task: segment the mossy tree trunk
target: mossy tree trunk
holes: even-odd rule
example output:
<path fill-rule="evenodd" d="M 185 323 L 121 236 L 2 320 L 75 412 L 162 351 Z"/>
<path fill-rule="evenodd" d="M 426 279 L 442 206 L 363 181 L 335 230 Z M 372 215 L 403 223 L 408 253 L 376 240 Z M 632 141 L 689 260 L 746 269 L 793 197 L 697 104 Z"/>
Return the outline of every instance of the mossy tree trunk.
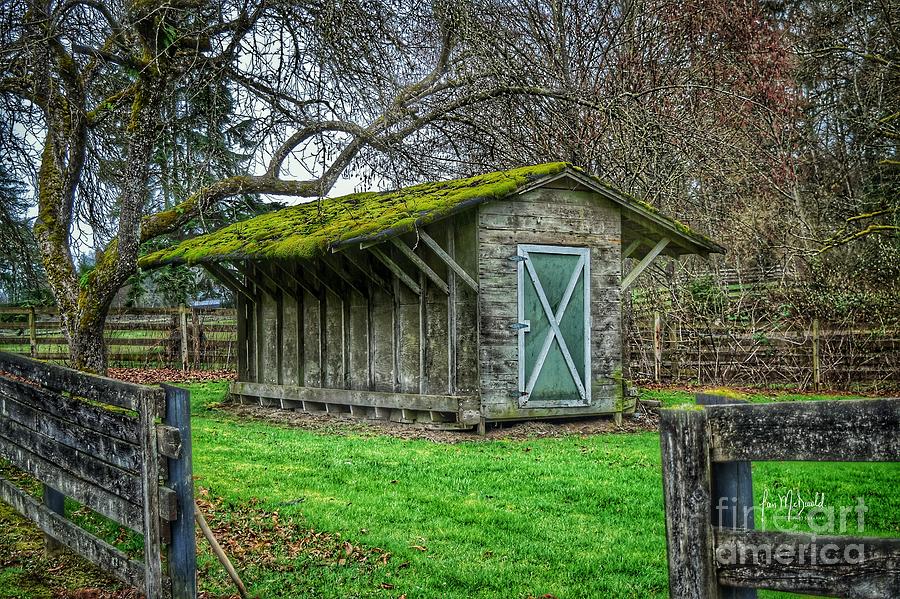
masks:
<path fill-rule="evenodd" d="M 73 255 L 73 231 L 78 220 L 77 196 L 88 149 L 88 138 L 92 111 L 88 110 L 85 89 L 87 75 L 64 46 L 40 28 L 47 22 L 35 17 L 36 36 L 46 41 L 36 50 L 32 101 L 40 107 L 45 117 L 46 133 L 37 179 L 38 213 L 34 228 L 50 288 L 58 306 L 63 334 L 67 337 L 72 366 L 89 372 L 106 373 L 107 363 L 103 332 L 108 311 L 117 292 L 136 270 L 141 238 L 141 226 L 148 190 L 150 164 L 159 130 L 160 104 L 168 82 L 159 67 L 164 61 L 157 56 L 154 63 L 146 65 L 124 94 L 130 101 L 131 115 L 122 140 L 124 166 L 117 181 L 117 232 L 103 250 L 97 252 L 95 267 L 90 271 L 79 276 Z M 154 55 L 153 40 L 144 39 L 143 55 Z"/>

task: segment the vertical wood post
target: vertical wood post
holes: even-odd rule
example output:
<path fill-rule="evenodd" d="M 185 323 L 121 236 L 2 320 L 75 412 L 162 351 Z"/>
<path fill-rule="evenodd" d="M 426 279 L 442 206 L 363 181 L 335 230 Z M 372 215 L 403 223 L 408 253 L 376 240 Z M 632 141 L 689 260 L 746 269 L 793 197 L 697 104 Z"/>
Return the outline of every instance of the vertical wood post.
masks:
<path fill-rule="evenodd" d="M 812 358 L 813 380 L 813 387 L 816 392 L 820 391 L 821 379 L 819 347 L 820 336 L 819 333 L 819 322 L 818 318 L 814 318 L 812 324 Z"/>
<path fill-rule="evenodd" d="M 181 437 L 181 450 L 178 459 L 168 458 L 168 477 L 167 486 L 176 492 L 178 511 L 176 520 L 171 523 L 171 540 L 169 548 L 169 574 L 172 590 L 171 599 L 195 599 L 197 595 L 196 572 L 196 552 L 193 479 L 192 470 L 192 447 L 190 413 L 190 393 L 184 389 L 163 385 L 166 397 L 165 423 L 180 430 Z"/>
<path fill-rule="evenodd" d="M 191 310 L 192 332 L 193 368 L 199 368 L 201 363 L 200 350 L 201 350 L 200 323 L 199 309 L 196 307 L 192 307 Z"/>
<path fill-rule="evenodd" d="M 744 461 L 738 462 L 721 462 L 712 464 L 712 486 L 711 525 L 732 529 L 754 529 L 752 477 L 751 463 Z M 756 590 L 750 588 L 722 587 L 720 591 L 722 599 L 757 599 Z M 696 401 L 698 405 L 744 404 L 746 401 L 710 394 L 696 394 Z"/>
<path fill-rule="evenodd" d="M 35 359 L 37 355 L 36 317 L 35 308 L 31 306 L 28 313 L 29 338 L 30 344 L 30 356 Z"/>
<path fill-rule="evenodd" d="M 179 317 L 181 341 L 180 348 L 181 346 L 181 351 L 182 371 L 188 371 L 188 347 L 187 324 L 187 310 L 186 306 L 181 306 L 179 309 Z"/>
<path fill-rule="evenodd" d="M 659 312 L 655 310 L 654 314 L 653 335 L 654 371 L 654 380 L 657 384 L 660 382 L 662 363 L 662 327 L 661 316 Z"/>
<path fill-rule="evenodd" d="M 43 502 L 46 507 L 55 513 L 65 517 L 65 511 L 64 507 L 65 497 L 62 493 L 51 487 L 45 484 L 43 487 Z M 62 550 L 64 546 L 51 536 L 44 534 L 45 555 L 50 556 L 56 555 Z"/>
<path fill-rule="evenodd" d="M 684 407 L 662 411 L 660 420 L 661 446 L 669 576 L 669 590 L 671 599 L 720 599 L 713 554 L 714 542 L 711 521 L 711 473 L 707 432 L 707 415 L 702 408 Z"/>
<path fill-rule="evenodd" d="M 157 394 L 144 392 L 137 399 L 137 408 L 140 424 L 140 433 L 143 522 L 145 575 L 144 595 L 149 599 L 163 598 L 163 586 L 161 556 L 162 548 L 160 529 L 159 490 L 159 459 L 155 418 L 157 411 Z"/>

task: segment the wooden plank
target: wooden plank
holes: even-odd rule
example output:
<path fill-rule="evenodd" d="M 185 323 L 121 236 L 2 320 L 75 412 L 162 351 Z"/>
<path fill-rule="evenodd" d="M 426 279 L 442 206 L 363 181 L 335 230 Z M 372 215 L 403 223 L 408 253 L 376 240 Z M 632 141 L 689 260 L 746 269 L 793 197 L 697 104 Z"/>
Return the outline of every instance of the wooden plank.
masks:
<path fill-rule="evenodd" d="M 139 506 L 120 497 L 100 486 L 75 476 L 53 463 L 23 448 L 0 437 L 0 456 L 12 464 L 17 468 L 95 511 L 139 533 L 143 532 L 142 523 L 143 515 Z"/>
<path fill-rule="evenodd" d="M 421 239 L 441 260 L 460 277 L 460 279 L 474 291 L 478 294 L 478 284 L 466 270 L 453 258 L 423 229 L 418 232 Z"/>
<path fill-rule="evenodd" d="M 383 264 L 411 290 L 419 296 L 422 292 L 421 286 L 408 274 L 378 247 L 372 247 L 368 251 L 379 260 Z"/>
<path fill-rule="evenodd" d="M 719 596 L 713 555 L 714 542 L 711 523 L 710 471 L 709 448 L 706 435 L 707 422 L 705 410 L 698 408 L 662 410 L 660 418 L 660 439 L 662 459 L 670 597 L 674 599 L 705 599 Z"/>
<path fill-rule="evenodd" d="M 872 598 L 900 597 L 900 539 L 888 538 L 813 535 L 789 532 L 764 532 L 721 529 L 715 531 L 718 579 L 721 584 L 837 597 Z"/>
<path fill-rule="evenodd" d="M 395 237 L 390 240 L 393 245 L 422 272 L 423 272 L 434 285 L 446 294 L 450 293 L 448 284 L 410 248 L 400 239 Z"/>
<path fill-rule="evenodd" d="M 0 352 L 0 372 L 6 372 L 18 376 L 55 391 L 63 391 L 101 403 L 134 410 L 138 399 L 145 396 L 161 403 L 163 397 L 161 389 L 128 383 L 104 377 L 83 373 L 66 367 L 44 363 L 10 353 Z"/>
<path fill-rule="evenodd" d="M 900 461 L 900 399 L 874 399 L 868 400 L 813 401 L 808 402 L 713 406 L 707 406 L 713 461 Z"/>
<path fill-rule="evenodd" d="M 0 396 L 0 421 L 8 419 L 36 433 L 58 442 L 76 452 L 91 456 L 117 467 L 135 472 L 139 470 L 141 462 L 141 455 L 136 445 L 107 436 L 55 417 L 46 412 L 34 409 L 26 403 L 19 403 L 15 397 Z"/>
<path fill-rule="evenodd" d="M 36 501 L 9 481 L 0 476 L 0 497 L 20 514 L 33 522 L 44 532 L 119 580 L 140 590 L 144 590 L 144 566 L 105 542 L 93 536 Z"/>
<path fill-rule="evenodd" d="M 451 369 L 451 354 L 450 347 L 452 335 L 449 326 L 451 322 L 449 296 L 425 278 L 422 283 L 424 303 L 424 368 L 422 386 L 422 392 L 426 394 L 453 394 L 450 381 Z M 447 269 L 439 259 L 432 255 L 427 258 L 432 261 L 431 266 L 435 269 Z M 444 221 L 439 229 L 442 242 L 448 235 L 449 231 L 446 225 L 450 221 Z"/>
<path fill-rule="evenodd" d="M 396 301 L 395 314 L 397 330 L 396 359 L 398 390 L 404 393 L 418 393 L 420 389 L 420 304 L 419 297 L 404 286 L 400 285 L 399 280 L 395 279 L 397 288 L 395 293 Z M 387 387 L 383 390 L 393 390 Z"/>
<path fill-rule="evenodd" d="M 177 498 L 177 515 L 170 527 L 171 539 L 168 552 L 168 570 L 171 583 L 171 599 L 195 599 L 197 590 L 196 572 L 197 566 L 194 515 L 194 503 L 192 457 L 192 442 L 190 412 L 190 396 L 187 390 L 165 385 L 164 389 L 166 396 L 166 406 L 165 423 L 179 431 L 180 436 L 183 440 L 183 450 L 177 458 L 168 460 L 168 473 L 167 486 L 173 490 Z"/>
<path fill-rule="evenodd" d="M 303 379 L 306 386 L 321 386 L 323 381 L 321 374 L 322 370 L 321 364 L 324 356 L 322 356 L 320 338 L 322 331 L 320 316 L 320 299 L 308 292 L 303 295 L 303 307 L 304 311 L 303 318 L 304 329 L 303 334 L 304 339 L 303 350 Z"/>
<path fill-rule="evenodd" d="M 368 298 L 357 293 L 352 293 L 348 301 L 349 321 L 347 340 L 349 347 L 349 388 L 360 390 L 370 388 L 369 376 L 370 372 L 370 324 L 369 320 L 372 297 L 367 294 Z"/>
<path fill-rule="evenodd" d="M 297 295 L 303 293 L 302 289 L 294 289 L 292 293 L 283 294 L 281 301 L 281 341 L 280 345 L 281 365 L 280 381 L 282 384 L 297 385 L 301 383 L 301 362 L 302 348 L 301 311 L 302 307 Z"/>
<path fill-rule="evenodd" d="M 143 509 L 143 523 L 144 569 L 145 579 L 143 590 L 148 598 L 162 597 L 164 585 L 162 570 L 162 544 L 159 515 L 160 511 L 159 500 L 159 466 L 156 429 L 155 424 L 156 408 L 147 399 L 142 399 L 138 406 L 140 425 L 140 444 L 143 455 L 141 475 L 141 494 L 139 500 Z"/>
<path fill-rule="evenodd" d="M 281 386 L 239 382 L 234 382 L 231 387 L 233 393 L 244 395 L 281 399 L 347 405 L 353 404 L 362 406 L 399 409 L 403 408 L 430 411 L 457 412 L 462 396 L 434 395 L 423 395 L 412 393 L 398 393 L 322 388 Z"/>
<path fill-rule="evenodd" d="M 394 355 L 397 350 L 394 322 L 396 317 L 393 310 L 394 296 L 375 288 L 373 292 L 372 300 L 373 304 L 371 311 L 372 320 L 373 352 L 371 358 L 373 363 L 372 368 L 372 387 L 373 391 L 390 392 L 395 391 L 396 376 Z"/>
<path fill-rule="evenodd" d="M 323 325 L 325 345 L 324 352 L 324 379 L 323 386 L 336 389 L 344 387 L 344 347 L 343 324 L 343 300 L 341 296 L 328 292 L 324 306 L 325 310 Z"/>
<path fill-rule="evenodd" d="M 73 475 L 92 482 L 133 503 L 140 503 L 140 478 L 134 473 L 115 467 L 88 454 L 81 453 L 51 438 L 36 434 L 29 429 L 7 418 L 0 418 L 0 435 L 3 439 L 51 462 L 58 464 Z M 23 468 L 22 463 L 16 463 L 17 467 Z"/>
<path fill-rule="evenodd" d="M 125 413 L 112 411 L 98 406 L 93 406 L 79 399 L 65 396 L 54 392 L 38 388 L 24 383 L 0 376 L 0 396 L 10 397 L 21 404 L 27 405 L 35 410 L 51 413 L 56 417 L 92 431 L 136 445 L 138 441 L 138 422 L 136 418 Z"/>

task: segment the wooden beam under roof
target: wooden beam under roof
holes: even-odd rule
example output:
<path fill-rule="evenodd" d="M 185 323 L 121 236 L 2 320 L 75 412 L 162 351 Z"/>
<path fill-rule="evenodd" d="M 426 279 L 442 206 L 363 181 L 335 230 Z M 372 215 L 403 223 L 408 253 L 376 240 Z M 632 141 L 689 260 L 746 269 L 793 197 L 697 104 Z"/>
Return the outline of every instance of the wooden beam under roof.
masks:
<path fill-rule="evenodd" d="M 344 282 L 348 286 L 363 297 L 368 297 L 368 290 L 350 275 L 342 266 L 337 257 L 333 257 L 326 254 L 320 258 L 321 262 Z"/>
<path fill-rule="evenodd" d="M 371 247 L 368 251 L 381 262 L 394 274 L 410 289 L 417 295 L 422 295 L 422 288 L 398 265 L 378 247 Z"/>
<path fill-rule="evenodd" d="M 668 244 L 670 240 L 667 238 L 662 238 L 643 258 L 638 264 L 623 280 L 621 284 L 621 291 L 625 291 L 636 279 L 665 248 Z"/>
<path fill-rule="evenodd" d="M 451 269 L 471 288 L 477 293 L 479 291 L 477 282 L 435 241 L 426 231 L 419 229 L 418 234 L 422 241 Z"/>
<path fill-rule="evenodd" d="M 394 236 L 390 241 L 405 256 L 422 272 L 442 291 L 449 296 L 450 290 L 448 284 L 431 268 L 410 248 L 401 240 Z"/>
<path fill-rule="evenodd" d="M 200 264 L 215 278 L 228 288 L 242 295 L 252 303 L 256 302 L 255 296 L 252 291 L 241 282 L 231 273 L 225 268 L 216 263 L 210 262 L 204 262 Z"/>

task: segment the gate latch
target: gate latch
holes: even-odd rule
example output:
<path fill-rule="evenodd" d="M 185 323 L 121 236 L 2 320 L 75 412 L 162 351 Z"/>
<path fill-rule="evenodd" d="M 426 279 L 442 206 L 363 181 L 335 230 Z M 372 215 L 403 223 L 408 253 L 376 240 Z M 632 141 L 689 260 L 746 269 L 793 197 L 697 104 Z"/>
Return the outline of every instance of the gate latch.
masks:
<path fill-rule="evenodd" d="M 519 331 L 524 330 L 524 332 L 530 332 L 530 321 L 525 321 L 523 322 L 519 322 L 509 325 L 512 330 Z"/>

